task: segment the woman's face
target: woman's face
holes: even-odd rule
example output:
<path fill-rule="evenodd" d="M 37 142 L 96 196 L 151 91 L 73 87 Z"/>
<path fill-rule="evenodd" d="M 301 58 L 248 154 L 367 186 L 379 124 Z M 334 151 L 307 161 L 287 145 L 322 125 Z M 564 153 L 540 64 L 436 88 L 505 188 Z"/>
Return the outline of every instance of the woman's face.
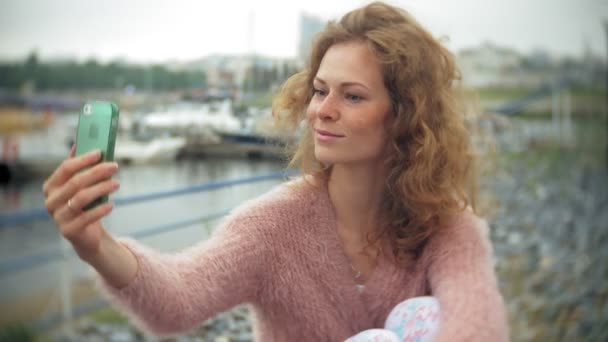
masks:
<path fill-rule="evenodd" d="M 381 67 L 373 53 L 362 43 L 352 42 L 333 45 L 325 54 L 313 82 L 314 93 L 307 110 L 307 117 L 312 130 L 314 142 L 314 151 L 316 159 L 324 164 L 378 163 L 384 152 L 387 138 L 385 122 L 391 108 L 390 96 L 384 85 Z"/>

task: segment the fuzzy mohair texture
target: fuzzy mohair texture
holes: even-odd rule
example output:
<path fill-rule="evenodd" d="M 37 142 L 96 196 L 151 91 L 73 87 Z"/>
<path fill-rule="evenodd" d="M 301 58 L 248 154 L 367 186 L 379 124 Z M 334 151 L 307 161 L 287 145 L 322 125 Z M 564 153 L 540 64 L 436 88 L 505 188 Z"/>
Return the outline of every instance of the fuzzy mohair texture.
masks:
<path fill-rule="evenodd" d="M 493 265 L 493 252 L 488 236 L 486 223 L 468 211 L 463 211 L 443 233 L 432 237 L 415 263 L 408 267 L 400 267 L 388 253 L 381 258 L 362 291 L 357 289 L 349 261 L 344 252 L 336 230 L 336 219 L 326 186 L 314 185 L 300 178 L 285 183 L 256 199 L 243 204 L 226 217 L 210 238 L 177 253 L 162 254 L 130 239 L 119 240 L 137 257 L 139 268 L 134 280 L 124 288 L 114 288 L 98 277 L 101 291 L 143 331 L 160 336 L 168 336 L 188 331 L 217 314 L 239 304 L 248 303 L 252 309 L 255 340 L 267 342 L 300 341 L 342 341 L 366 329 L 381 328 L 392 308 L 408 298 L 431 295 L 438 299 L 441 307 L 441 325 L 436 341 L 508 341 L 508 330 L 503 300 L 499 291 Z"/>

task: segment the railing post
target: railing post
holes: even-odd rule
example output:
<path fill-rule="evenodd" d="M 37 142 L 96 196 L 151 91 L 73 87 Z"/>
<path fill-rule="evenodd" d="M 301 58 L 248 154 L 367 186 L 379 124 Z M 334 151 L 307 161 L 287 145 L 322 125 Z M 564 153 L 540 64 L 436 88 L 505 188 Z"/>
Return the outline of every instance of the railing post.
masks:
<path fill-rule="evenodd" d="M 565 140 L 568 145 L 573 144 L 573 129 L 571 115 L 571 96 L 569 88 L 565 88 L 563 92 L 563 99 L 564 103 L 563 106 L 563 115 L 565 123 Z"/>
<path fill-rule="evenodd" d="M 71 285 L 70 258 L 70 247 L 68 243 L 65 239 L 61 238 L 60 242 L 62 254 L 62 262 L 60 282 L 61 306 L 63 323 L 62 325 L 65 336 L 75 336 L 72 325 L 73 317 L 71 291 Z"/>
<path fill-rule="evenodd" d="M 559 141 L 560 130 L 559 126 L 560 126 L 560 108 L 559 90 L 557 84 L 558 83 L 554 83 L 552 87 L 552 124 L 554 132 L 554 139 Z"/>
<path fill-rule="evenodd" d="M 211 235 L 212 231 L 212 226 L 210 222 L 211 221 L 204 221 L 204 223 L 203 224 L 206 235 L 206 239 L 207 238 Z"/>
<path fill-rule="evenodd" d="M 604 69 L 604 76 L 606 79 L 606 89 L 604 92 L 604 94 L 606 98 L 606 107 L 604 107 L 604 112 L 606 116 L 606 168 L 608 168 L 608 64 Z M 608 19 L 604 19 L 604 32 L 606 35 L 606 61 L 608 61 Z"/>

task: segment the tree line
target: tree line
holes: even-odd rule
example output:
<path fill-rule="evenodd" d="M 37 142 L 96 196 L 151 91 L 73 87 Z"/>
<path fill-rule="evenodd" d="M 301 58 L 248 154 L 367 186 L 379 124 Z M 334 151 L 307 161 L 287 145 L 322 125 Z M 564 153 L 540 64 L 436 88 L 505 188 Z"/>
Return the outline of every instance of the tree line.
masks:
<path fill-rule="evenodd" d="M 101 63 L 93 59 L 83 62 L 69 61 L 58 63 L 44 63 L 40 61 L 36 53 L 32 53 L 21 63 L 0 63 L 0 88 L 15 90 L 21 89 L 24 85 L 28 84 L 38 90 L 103 89 L 119 89 L 130 86 L 146 90 L 170 90 L 201 87 L 206 86 L 206 80 L 205 73 L 201 71 L 172 71 L 161 65 L 151 65 L 147 66 L 122 64 L 117 62 Z"/>
<path fill-rule="evenodd" d="M 269 89 L 273 86 L 276 86 L 283 83 L 287 78 L 298 72 L 298 68 L 292 63 L 282 62 L 284 63 L 278 63 L 271 66 L 261 66 L 254 63 L 252 66 L 248 68 L 245 77 L 243 87 L 244 91 L 265 91 Z"/>

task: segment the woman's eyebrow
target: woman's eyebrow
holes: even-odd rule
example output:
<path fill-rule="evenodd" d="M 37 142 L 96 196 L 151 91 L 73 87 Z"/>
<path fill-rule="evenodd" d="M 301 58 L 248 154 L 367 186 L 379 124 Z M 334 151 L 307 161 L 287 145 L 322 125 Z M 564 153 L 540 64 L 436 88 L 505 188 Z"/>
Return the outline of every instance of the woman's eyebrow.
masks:
<path fill-rule="evenodd" d="M 360 86 L 368 90 L 369 90 L 369 87 L 368 87 L 362 83 L 354 81 L 347 81 L 349 82 L 344 82 L 340 83 L 341 88 L 342 87 L 351 86 Z M 327 83 L 326 81 L 318 77 L 315 77 L 315 80 L 322 84 L 326 85 Z"/>

